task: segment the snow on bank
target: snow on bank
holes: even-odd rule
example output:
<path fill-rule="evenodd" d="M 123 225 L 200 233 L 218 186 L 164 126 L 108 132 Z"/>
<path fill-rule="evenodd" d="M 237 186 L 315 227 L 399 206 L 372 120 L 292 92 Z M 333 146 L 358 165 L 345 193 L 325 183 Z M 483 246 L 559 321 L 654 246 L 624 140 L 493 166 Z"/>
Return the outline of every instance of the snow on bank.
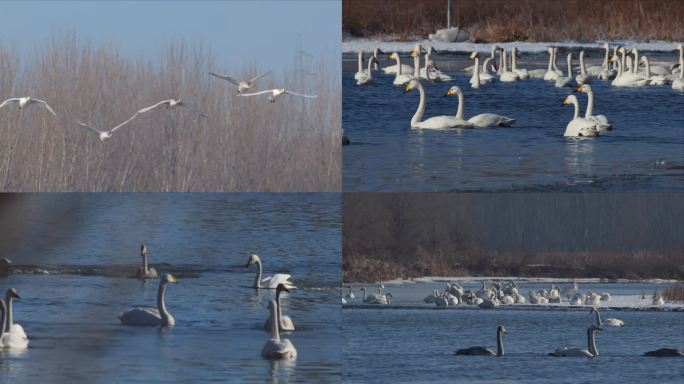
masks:
<path fill-rule="evenodd" d="M 435 50 L 450 52 L 470 52 L 475 51 L 487 53 L 491 51 L 492 44 L 488 43 L 472 43 L 468 42 L 454 43 L 435 42 L 428 40 L 418 40 L 410 42 L 402 42 L 382 41 L 377 39 L 355 38 L 348 38 L 342 41 L 342 53 L 352 53 L 360 51 L 371 52 L 377 47 L 386 52 L 408 52 L 418 43 L 425 46 L 432 46 Z M 666 52 L 673 51 L 677 43 L 673 42 L 659 41 L 645 42 L 623 41 L 598 41 L 593 43 L 567 42 L 517 42 L 495 43 L 500 47 L 510 50 L 514 45 L 520 52 L 533 53 L 545 52 L 549 46 L 568 48 L 601 49 L 604 42 L 608 42 L 611 48 L 616 45 L 636 48 L 642 51 L 655 51 Z"/>
<path fill-rule="evenodd" d="M 499 281 L 506 281 L 510 280 L 518 282 L 539 283 L 570 283 L 574 282 L 581 283 L 603 283 L 607 284 L 614 283 L 641 283 L 664 284 L 674 284 L 681 281 L 670 279 L 643 279 L 639 280 L 625 279 L 619 279 L 609 280 L 597 278 L 557 278 L 513 277 L 456 277 L 434 276 L 423 276 L 425 277 L 414 278 L 409 280 L 397 279 L 387 281 L 383 281 L 383 284 L 395 285 L 425 283 L 430 283 L 451 282 L 455 281 L 462 282 Z"/>

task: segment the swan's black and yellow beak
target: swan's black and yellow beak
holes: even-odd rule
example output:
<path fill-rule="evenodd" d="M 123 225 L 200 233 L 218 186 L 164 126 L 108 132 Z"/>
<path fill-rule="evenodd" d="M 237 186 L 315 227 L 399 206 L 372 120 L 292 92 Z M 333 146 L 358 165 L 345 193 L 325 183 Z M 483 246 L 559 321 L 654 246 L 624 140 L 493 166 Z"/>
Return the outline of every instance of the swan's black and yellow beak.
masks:
<path fill-rule="evenodd" d="M 575 89 L 575 92 L 580 93 L 582 93 L 583 92 L 581 87 L 577 87 L 579 88 Z"/>
<path fill-rule="evenodd" d="M 173 276 L 172 275 L 169 279 L 169 282 L 174 284 L 178 283 L 177 279 Z"/>
<path fill-rule="evenodd" d="M 444 97 L 448 97 L 453 95 L 453 93 L 451 89 L 449 89 L 444 96 Z"/>
<path fill-rule="evenodd" d="M 567 100 L 564 100 L 562 106 L 564 106 L 568 105 L 568 104 Z"/>
<path fill-rule="evenodd" d="M 404 94 L 410 92 L 412 88 L 410 83 L 408 83 L 405 87 L 403 94 L 404 92 Z"/>
<path fill-rule="evenodd" d="M 246 263 L 245 268 L 248 268 L 251 264 L 252 263 L 251 260 L 250 260 Z"/>

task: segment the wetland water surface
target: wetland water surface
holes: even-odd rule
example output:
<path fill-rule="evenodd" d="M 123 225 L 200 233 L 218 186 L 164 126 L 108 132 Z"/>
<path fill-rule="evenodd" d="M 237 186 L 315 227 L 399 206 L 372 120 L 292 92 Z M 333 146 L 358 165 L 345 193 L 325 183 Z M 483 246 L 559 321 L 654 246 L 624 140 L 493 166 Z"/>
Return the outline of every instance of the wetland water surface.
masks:
<path fill-rule="evenodd" d="M 9 383 L 124 382 L 233 382 L 298 381 L 339 382 L 341 350 L 339 303 L 339 194 L 114 194 L 70 195 L 22 195 L 0 202 L 0 208 L 12 215 L 17 232 L 5 234 L 15 241 L 3 243 L 3 251 L 22 272 L 0 277 L 0 288 L 15 287 L 22 298 L 14 303 L 14 321 L 23 325 L 30 339 L 29 349 L 19 353 L 0 351 L 0 381 Z M 271 335 L 262 329 L 272 291 L 250 289 L 256 270 L 244 266 L 251 253 L 262 256 L 265 276 L 279 272 L 292 274 L 292 281 L 300 288 L 283 299 L 283 310 L 293 319 L 297 331 L 282 335 L 292 340 L 299 354 L 295 363 L 271 362 L 260 357 L 261 347 Z M 133 305 L 155 306 L 158 279 L 144 284 L 132 277 L 140 260 L 138 248 L 144 241 L 152 264 L 157 270 L 174 274 L 180 283 L 167 287 L 165 303 L 177 321 L 172 329 L 122 326 L 116 316 Z M 35 270 L 43 273 L 24 273 Z"/>

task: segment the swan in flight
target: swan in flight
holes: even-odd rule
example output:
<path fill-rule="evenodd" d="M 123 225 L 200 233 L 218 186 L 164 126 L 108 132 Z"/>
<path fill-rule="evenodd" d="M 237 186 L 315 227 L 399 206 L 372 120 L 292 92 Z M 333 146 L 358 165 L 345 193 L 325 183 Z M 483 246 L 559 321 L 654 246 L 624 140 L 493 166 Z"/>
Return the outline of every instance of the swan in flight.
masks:
<path fill-rule="evenodd" d="M 6 100 L 0 105 L 0 109 L 7 105 L 11 103 L 18 103 L 20 110 L 31 105 L 38 104 L 48 110 L 53 116 L 57 116 L 53 109 L 44 101 L 39 99 L 34 99 L 28 95 L 27 97 L 15 98 L 10 98 Z"/>
<path fill-rule="evenodd" d="M 573 103 L 574 109 L 574 115 L 572 120 L 567 124 L 564 136 L 567 137 L 591 137 L 598 136 L 597 123 L 593 120 L 579 117 L 579 104 L 575 95 L 569 95 L 564 99 L 563 106 Z"/>
<path fill-rule="evenodd" d="M 574 348 L 561 348 L 557 349 L 553 352 L 547 354 L 551 356 L 562 357 L 587 357 L 592 358 L 598 356 L 598 351 L 596 347 L 595 338 L 595 331 L 602 331 L 601 327 L 593 323 L 587 330 L 588 345 L 588 349 Z"/>
<path fill-rule="evenodd" d="M 264 94 L 271 94 L 269 97 L 269 102 L 272 103 L 276 102 L 283 94 L 295 95 L 296 96 L 308 98 L 317 98 L 319 95 L 312 95 L 302 94 L 287 90 L 285 88 L 276 89 L 266 90 L 254 93 L 239 93 L 238 96 L 246 97 L 259 95 Z"/>
<path fill-rule="evenodd" d="M 415 79 L 412 80 L 406 85 L 404 93 L 407 93 L 416 88 L 418 89 L 420 96 L 419 106 L 411 120 L 411 128 L 428 129 L 466 128 L 471 128 L 473 124 L 462 119 L 462 102 L 463 96 L 459 94 L 459 104 L 457 116 L 437 116 L 421 121 L 426 108 L 426 98 L 424 89 L 421 83 Z"/>
<path fill-rule="evenodd" d="M 297 352 L 294 346 L 289 339 L 281 339 L 280 334 L 279 325 L 277 321 L 277 311 L 278 313 L 277 305 L 275 300 L 270 300 L 268 308 L 270 312 L 271 326 L 271 337 L 264 345 L 261 353 L 262 357 L 270 359 L 295 359 L 297 355 Z"/>
<path fill-rule="evenodd" d="M 372 69 L 373 63 L 377 63 L 377 59 L 375 57 L 371 56 L 368 61 L 368 67 L 367 71 L 358 76 L 357 81 L 357 85 L 365 85 L 370 84 L 375 80 L 372 76 Z"/>
<path fill-rule="evenodd" d="M 278 284 L 276 291 L 276 300 L 278 324 L 281 331 L 294 331 L 295 327 L 290 317 L 286 315 L 282 315 L 282 309 L 280 300 L 281 292 L 290 292 L 290 290 L 282 284 Z M 272 322 L 272 318 L 269 316 L 264 325 L 265 330 L 271 330 Z"/>
<path fill-rule="evenodd" d="M 596 324 L 600 327 L 604 325 L 615 327 L 620 327 L 624 326 L 624 321 L 614 318 L 607 318 L 605 322 L 602 321 L 599 311 L 596 307 L 592 307 L 590 314 L 595 314 L 596 316 Z"/>
<path fill-rule="evenodd" d="M 495 114 L 487 113 L 474 116 L 467 120 L 468 123 L 472 124 L 472 127 L 477 128 L 504 127 L 509 127 L 517 120 L 512 118 Z M 456 117 L 459 121 L 463 121 L 464 98 L 461 89 L 457 86 L 452 86 L 447 92 L 446 96 L 451 96 L 455 94 L 458 96 L 459 103 Z"/>
<path fill-rule="evenodd" d="M 555 82 L 554 86 L 558 88 L 567 87 L 577 87 L 577 82 L 573 79 L 572 72 L 572 53 L 569 53 L 567 57 L 567 77 L 558 77 Z"/>
<path fill-rule="evenodd" d="M 252 264 L 256 264 L 257 270 L 253 284 L 253 288 L 277 289 L 279 284 L 283 284 L 286 288 L 291 289 L 296 289 L 292 282 L 289 281 L 291 275 L 287 274 L 276 274 L 262 279 L 262 263 L 258 255 L 253 254 L 249 258 L 245 266 L 247 268 L 251 266 Z"/>
<path fill-rule="evenodd" d="M 138 269 L 137 274 L 138 278 L 144 279 L 159 278 L 158 274 L 155 268 L 151 267 L 148 267 L 148 262 L 146 246 L 143 243 L 140 248 L 140 252 L 143 259 L 143 265 Z"/>
<path fill-rule="evenodd" d="M 2 311 L 1 318 L 2 322 L 0 325 L 0 347 L 14 349 L 26 349 L 28 346 L 29 340 L 22 326 L 13 322 L 12 302 L 14 298 L 21 299 L 14 288 L 9 288 L 6 293 L 6 300 L 4 301 L 0 298 L 0 311 Z"/>
<path fill-rule="evenodd" d="M 99 140 L 103 142 L 109 139 L 113 136 L 114 132 L 128 123 L 137 117 L 139 113 L 136 113 L 128 119 L 122 123 L 109 130 L 103 131 L 95 128 L 90 125 L 77 120 L 77 123 L 81 126 L 86 128 L 98 135 Z"/>
<path fill-rule="evenodd" d="M 349 291 L 348 292 L 345 297 L 346 299 L 350 300 L 355 299 L 355 296 L 353 292 L 352 293 L 352 289 L 351 285 L 348 285 L 347 287 Z"/>
<path fill-rule="evenodd" d="M 495 356 L 500 357 L 504 355 L 503 334 L 507 332 L 506 328 L 502 325 L 497 326 L 497 351 L 495 354 L 491 349 L 481 346 L 476 346 L 463 349 L 460 349 L 455 352 L 455 355 L 460 355 Z"/>
<path fill-rule="evenodd" d="M 123 325 L 140 326 L 174 326 L 175 321 L 171 314 L 167 311 L 165 304 L 164 297 L 165 290 L 168 283 L 176 284 L 177 280 L 170 274 L 165 274 L 160 281 L 157 296 L 157 308 L 149 307 L 138 307 L 130 309 L 120 314 L 118 317 Z"/>
<path fill-rule="evenodd" d="M 660 348 L 660 349 L 652 351 L 645 352 L 642 356 L 657 357 L 684 357 L 684 352 L 674 348 Z"/>
<path fill-rule="evenodd" d="M 598 132 L 609 130 L 612 130 L 613 128 L 605 115 L 593 115 L 593 100 L 594 102 L 593 92 L 591 86 L 587 84 L 584 84 L 575 90 L 579 93 L 586 93 L 588 98 L 587 104 L 587 108 L 585 114 L 585 119 L 593 120 L 596 124 L 596 127 Z"/>
<path fill-rule="evenodd" d="M 269 72 L 264 73 L 253 78 L 247 81 L 238 81 L 227 75 L 214 73 L 212 72 L 207 72 L 211 75 L 216 77 L 227 81 L 238 87 L 237 92 L 242 93 L 243 91 L 248 90 L 254 87 L 257 80 L 271 73 L 271 71 L 267 71 Z"/>
<path fill-rule="evenodd" d="M 414 72 L 414 68 L 410 67 L 412 72 L 406 72 L 401 65 L 401 60 L 397 52 L 393 52 L 388 56 L 388 60 L 394 59 L 397 63 L 397 67 L 399 70 L 395 72 L 396 74 L 395 78 L 393 81 L 393 85 L 402 85 L 414 79 L 414 76 L 411 74 L 409 74 Z M 415 57 L 416 53 L 414 49 L 410 52 L 411 57 Z"/>
<path fill-rule="evenodd" d="M 201 117 L 207 118 L 207 116 L 203 114 L 195 107 L 191 106 L 184 102 L 180 99 L 170 99 L 161 101 L 151 106 L 141 109 L 137 111 L 136 115 L 145 113 L 154 109 L 160 106 L 165 105 L 167 109 L 173 109 L 180 106 L 188 108 L 195 113 Z"/>

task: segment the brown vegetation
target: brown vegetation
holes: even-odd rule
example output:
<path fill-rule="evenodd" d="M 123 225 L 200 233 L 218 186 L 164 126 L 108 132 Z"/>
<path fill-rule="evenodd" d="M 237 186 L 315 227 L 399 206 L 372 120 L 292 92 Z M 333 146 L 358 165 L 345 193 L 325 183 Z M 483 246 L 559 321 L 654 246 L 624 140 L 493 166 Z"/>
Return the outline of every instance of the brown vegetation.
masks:
<path fill-rule="evenodd" d="M 29 95 L 47 101 L 57 113 L 57 119 L 39 108 L 21 112 L 14 105 L 0 110 L 0 191 L 335 191 L 340 189 L 341 98 L 339 80 L 329 74 L 328 62 L 321 59 L 313 77 L 302 76 L 300 69 L 278 71 L 259 81 L 258 90 L 284 87 L 320 94 L 317 99 L 284 98 L 273 104 L 268 103 L 267 96 L 246 98 L 235 97 L 235 86 L 207 75 L 208 70 L 222 72 L 227 69 L 218 67 L 212 53 L 200 46 L 192 47 L 179 43 L 169 45 L 156 60 L 126 57 L 110 46 L 94 46 L 71 35 L 53 39 L 22 61 L 15 50 L 0 44 L 0 99 Z M 128 118 L 137 110 L 163 100 L 179 97 L 185 102 L 196 106 L 207 118 L 200 118 L 190 110 L 159 108 L 135 119 L 106 142 L 100 142 L 95 134 L 75 124 L 78 119 L 101 129 L 109 129 Z M 232 74 L 240 78 L 248 78 L 271 67 L 248 65 Z"/>
<path fill-rule="evenodd" d="M 488 0 L 452 0 L 452 26 L 460 26 L 471 32 L 471 37 L 474 41 L 487 42 L 516 41 L 560 41 L 567 40 L 584 41 L 624 39 L 643 40 L 657 39 L 661 40 L 680 41 L 684 39 L 684 3 L 679 0 Z M 355 36 L 369 37 L 379 35 L 390 35 L 401 40 L 413 39 L 417 37 L 426 38 L 428 34 L 446 26 L 446 0 L 343 0 L 343 30 Z"/>
<path fill-rule="evenodd" d="M 643 200 L 644 196 L 630 196 L 618 197 L 608 194 L 591 196 L 559 194 L 538 198 L 529 194 L 503 195 L 496 194 L 346 193 L 343 197 L 343 277 L 345 282 L 362 282 L 426 276 L 509 276 L 530 277 L 630 279 L 659 278 L 684 279 L 684 255 L 681 248 L 681 234 L 672 245 L 662 245 L 663 238 L 654 234 L 660 231 L 657 222 L 678 227 L 682 219 L 678 214 L 677 194 L 654 197 L 652 204 L 632 205 L 633 200 Z M 509 246 L 498 249 L 487 243 L 487 234 L 493 228 L 525 238 L 524 242 L 540 241 L 542 236 L 559 236 L 568 240 L 545 242 L 557 245 L 555 250 L 530 251 Z M 625 236 L 636 237 L 638 231 L 644 245 L 643 250 L 625 251 L 605 245 L 628 241 Z M 618 237 L 617 242 L 583 241 L 587 226 L 592 226 L 590 238 Z M 528 233 L 539 229 L 539 225 L 528 225 L 530 220 L 544 223 L 552 229 L 541 233 Z M 612 221 L 591 223 L 594 217 L 613 216 Z M 586 242 L 584 250 L 571 250 L 575 242 Z M 558 223 L 566 223 L 565 233 L 556 234 Z M 616 222 L 622 222 L 620 230 L 612 228 Z M 664 205 L 670 207 L 669 214 L 663 212 Z"/>
<path fill-rule="evenodd" d="M 665 301 L 670 302 L 684 302 L 684 284 L 677 284 L 671 286 L 666 289 L 663 295 Z"/>

